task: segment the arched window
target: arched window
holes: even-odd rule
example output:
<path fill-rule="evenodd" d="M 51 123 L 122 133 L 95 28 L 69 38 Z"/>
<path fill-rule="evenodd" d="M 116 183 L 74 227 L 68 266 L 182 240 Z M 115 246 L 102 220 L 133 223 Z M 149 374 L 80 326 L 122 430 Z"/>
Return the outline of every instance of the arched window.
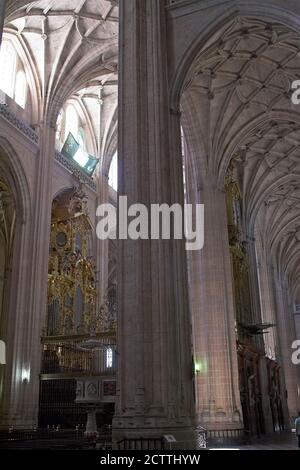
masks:
<path fill-rule="evenodd" d="M 4 40 L 1 46 L 0 53 L 0 71 L 1 69 L 0 78 L 0 89 L 7 95 L 12 98 L 14 98 L 14 85 L 15 81 L 16 61 L 16 53 L 14 47 L 10 41 Z"/>
<path fill-rule="evenodd" d="M 66 111 L 65 130 L 65 140 L 66 140 L 70 132 L 71 133 L 77 141 L 78 138 L 79 124 L 79 119 L 78 114 L 75 108 L 71 103 L 67 107 Z"/>
<path fill-rule="evenodd" d="M 113 367 L 113 352 L 112 348 L 108 348 L 106 351 L 106 368 L 109 369 Z"/>
<path fill-rule="evenodd" d="M 26 102 L 26 92 L 27 84 L 26 77 L 24 71 L 20 70 L 18 72 L 16 76 L 15 93 L 15 100 L 16 102 L 20 107 L 25 108 Z"/>
<path fill-rule="evenodd" d="M 80 127 L 78 132 L 78 136 L 77 141 L 80 146 L 83 150 L 86 150 L 85 137 L 85 133 L 83 128 L 81 127 Z"/>
<path fill-rule="evenodd" d="M 56 126 L 56 138 L 57 142 L 61 142 L 62 138 L 62 129 L 64 113 L 63 110 L 61 110 L 58 116 Z"/>
<path fill-rule="evenodd" d="M 113 158 L 110 166 L 109 175 L 109 185 L 116 191 L 118 191 L 118 158 L 117 153 L 116 153 Z"/>

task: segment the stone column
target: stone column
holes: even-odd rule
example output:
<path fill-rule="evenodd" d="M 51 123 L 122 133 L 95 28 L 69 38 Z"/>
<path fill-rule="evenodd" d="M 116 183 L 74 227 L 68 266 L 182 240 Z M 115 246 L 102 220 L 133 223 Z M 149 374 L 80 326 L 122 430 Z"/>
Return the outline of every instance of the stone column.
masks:
<path fill-rule="evenodd" d="M 108 276 L 109 254 L 109 240 L 100 240 L 96 237 L 96 252 L 97 274 L 97 302 L 96 307 L 98 312 L 99 312 L 104 300 L 108 285 Z M 97 205 L 109 203 L 109 194 L 108 175 L 100 172 L 99 176 L 98 185 L 98 190 Z"/>
<path fill-rule="evenodd" d="M 292 343 L 297 339 L 296 337 L 295 326 L 292 309 L 289 303 L 288 291 L 285 283 L 279 276 L 275 280 L 275 288 L 277 328 L 278 333 L 280 365 L 281 365 L 283 372 L 286 390 L 289 419 L 297 417 L 300 404 L 299 401 L 299 393 L 300 385 L 298 367 L 292 363 Z M 286 415 L 286 421 L 288 421 L 288 417 Z M 288 424 L 292 424 L 290 420 Z"/>
<path fill-rule="evenodd" d="M 261 307 L 262 323 L 268 323 L 276 326 L 275 301 L 273 291 L 273 280 L 272 267 L 269 258 L 262 247 L 261 241 L 257 243 L 258 251 L 258 260 L 259 286 L 261 298 Z M 268 334 L 264 335 L 265 352 L 268 357 L 275 360 L 277 355 L 276 344 L 276 328 L 274 327 L 268 330 Z"/>
<path fill-rule="evenodd" d="M 87 420 L 85 433 L 84 433 L 86 437 L 90 438 L 97 437 L 98 434 L 97 429 L 96 413 L 96 409 L 92 408 L 87 411 Z"/>
<path fill-rule="evenodd" d="M 260 297 L 260 291 L 258 275 L 258 268 L 256 250 L 255 240 L 252 234 L 247 237 L 247 251 L 249 267 L 249 287 L 251 307 L 251 318 L 250 323 L 255 324 L 261 324 L 262 322 L 261 302 Z M 256 335 L 253 339 L 258 350 L 264 355 L 264 337 L 261 335 Z"/>
<path fill-rule="evenodd" d="M 119 303 L 118 342 L 118 401 L 113 425 L 114 441 L 127 437 L 160 437 L 166 433 L 175 435 L 183 447 L 193 446 L 193 431 L 192 356 L 190 342 L 190 329 L 188 313 L 185 241 L 151 240 L 120 240 L 119 244 L 118 273 L 118 299 Z M 168 95 L 165 18 L 164 3 L 159 0 L 128 0 L 120 3 L 119 124 L 119 196 L 128 196 L 128 206 L 134 203 L 143 203 L 150 209 L 150 203 L 183 203 L 182 165 L 180 147 L 180 117 L 169 113 Z"/>
<path fill-rule="evenodd" d="M 34 204 L 28 209 L 26 218 L 20 234 L 19 253 L 14 251 L 15 275 L 11 282 L 10 290 L 11 294 L 9 316 L 6 325 L 7 355 L 8 359 L 5 371 L 2 407 L 1 427 L 6 428 L 12 425 L 16 428 L 28 428 L 37 425 L 39 400 L 39 378 L 41 363 L 41 344 L 40 339 L 45 322 L 47 307 L 47 293 L 48 261 L 51 219 L 52 169 L 54 158 L 55 131 L 46 125 L 41 131 L 40 150 L 38 157 L 38 171 L 36 189 L 34 196 Z"/>
<path fill-rule="evenodd" d="M 263 248 L 261 239 L 257 238 L 256 244 L 258 263 L 257 269 L 259 280 L 259 287 L 261 302 L 261 323 L 276 325 L 275 310 L 271 272 L 271 266 L 268 257 Z M 268 378 L 267 357 L 260 357 L 260 379 L 262 394 L 262 403 L 264 415 L 265 431 L 267 433 L 273 432 L 273 425 L 270 402 Z M 276 349 L 276 329 L 274 327 L 269 329 L 267 334 L 264 335 L 263 339 L 264 343 L 265 355 L 271 359 L 277 360 Z"/>
<path fill-rule="evenodd" d="M 5 15 L 5 8 L 6 0 L 2 0 L 0 3 L 0 46 L 1 44 L 3 30 L 3 27 Z"/>
<path fill-rule="evenodd" d="M 28 267 L 31 261 L 30 253 L 32 244 L 32 224 L 30 218 L 31 207 L 28 192 L 24 190 L 22 205 L 18 205 L 14 240 L 12 248 L 12 254 L 6 273 L 6 280 L 2 305 L 0 328 L 0 338 L 6 343 L 6 364 L 0 367 L 0 429 L 7 429 L 11 426 L 16 427 L 28 427 L 25 416 L 28 411 L 23 409 L 23 416 L 17 412 L 19 403 L 23 398 L 28 379 L 28 370 L 23 359 L 25 355 L 24 349 L 30 342 L 26 340 L 26 332 L 24 328 L 28 319 L 29 306 L 28 301 L 28 294 L 30 286 L 28 276 Z M 8 169 L 7 174 L 8 182 L 17 177 L 10 174 Z M 16 200 L 19 195 L 15 194 Z"/>
<path fill-rule="evenodd" d="M 270 435 L 274 431 L 273 428 L 272 416 L 270 402 L 269 391 L 268 376 L 267 361 L 267 357 L 261 356 L 259 360 L 259 373 L 262 396 L 261 395 L 262 403 L 265 433 Z"/>
<path fill-rule="evenodd" d="M 193 321 L 193 330 L 195 362 L 196 366 L 196 391 L 197 397 L 196 410 L 198 423 L 208 429 L 212 430 L 243 429 L 243 423 L 240 400 L 235 325 L 232 279 L 228 236 L 225 192 L 216 189 L 213 179 L 207 176 L 198 196 L 199 201 L 205 205 L 205 236 L 204 247 L 201 252 L 190 252 L 190 292 Z"/>
<path fill-rule="evenodd" d="M 34 228 L 32 252 L 31 276 L 30 297 L 29 295 L 30 309 L 28 313 L 28 320 L 24 329 L 26 332 L 26 347 L 27 362 L 31 371 L 30 382 L 28 385 L 24 399 L 23 408 L 21 401 L 19 407 L 23 414 L 26 408 L 29 422 L 31 420 L 37 424 L 39 401 L 39 377 L 41 365 L 41 345 L 39 340 L 46 322 L 47 308 L 48 274 L 49 248 L 51 224 L 52 192 L 52 180 L 54 159 L 55 139 L 55 129 L 51 127 L 50 123 L 45 122 L 41 128 L 40 147 L 36 196 L 37 202 L 34 215 Z"/>

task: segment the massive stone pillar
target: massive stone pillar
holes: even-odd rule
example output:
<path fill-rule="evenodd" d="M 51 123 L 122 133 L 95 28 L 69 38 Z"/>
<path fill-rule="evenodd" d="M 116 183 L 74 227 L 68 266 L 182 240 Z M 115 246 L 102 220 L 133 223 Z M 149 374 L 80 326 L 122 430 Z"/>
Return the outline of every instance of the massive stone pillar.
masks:
<path fill-rule="evenodd" d="M 185 447 L 192 446 L 192 434 L 194 405 L 192 389 L 192 356 L 190 344 L 190 327 L 188 313 L 185 241 L 161 240 L 120 240 L 119 244 L 118 291 L 118 401 L 113 425 L 114 439 L 160 436 L 171 432 Z M 143 203 L 149 208 L 152 203 L 183 203 L 182 161 L 180 147 L 180 115 L 170 115 L 168 103 L 167 59 L 166 55 L 164 2 L 160 0 L 127 0 L 120 3 L 119 126 L 119 196 L 128 196 L 128 204 Z"/>
<path fill-rule="evenodd" d="M 283 370 L 286 392 L 289 417 L 292 418 L 291 425 L 294 418 L 298 415 L 298 411 L 300 407 L 300 399 L 299 395 L 300 385 L 298 366 L 293 364 L 292 359 L 292 343 L 297 339 L 296 336 L 295 326 L 292 307 L 289 301 L 288 290 L 285 282 L 279 276 L 275 280 L 275 288 L 277 328 L 279 344 L 279 354 L 281 366 Z"/>
<path fill-rule="evenodd" d="M 40 149 L 38 167 L 38 176 L 34 201 L 23 216 L 24 220 L 19 221 L 21 226 L 20 233 L 16 229 L 17 237 L 16 244 L 18 248 L 13 254 L 13 274 L 10 286 L 10 296 L 7 309 L 7 319 L 3 322 L 5 326 L 4 338 L 7 343 L 7 361 L 3 384 L 3 391 L 0 404 L 0 427 L 5 428 L 12 426 L 16 428 L 29 428 L 38 424 L 39 389 L 39 378 L 41 363 L 41 344 L 40 339 L 45 322 L 47 299 L 48 258 L 50 237 L 52 168 L 54 157 L 54 150 L 55 134 L 54 130 L 47 126 L 41 130 Z"/>
<path fill-rule="evenodd" d="M 193 318 L 194 344 L 196 371 L 196 391 L 197 397 L 196 410 L 198 423 L 211 430 L 243 429 L 239 387 L 233 295 L 226 208 L 226 193 L 215 188 L 214 181 L 206 177 L 198 197 L 201 203 L 205 205 L 205 238 L 204 247 L 201 252 L 190 252 L 190 263 L 191 303 Z"/>
<path fill-rule="evenodd" d="M 39 377 L 41 365 L 41 345 L 39 340 L 46 323 L 47 307 L 48 273 L 49 250 L 51 221 L 52 193 L 52 180 L 54 159 L 55 139 L 55 129 L 51 127 L 50 123 L 45 122 L 41 129 L 40 138 L 40 147 L 38 171 L 38 182 L 36 190 L 36 197 L 37 201 L 34 216 L 34 227 L 32 253 L 30 296 L 30 310 L 28 313 L 28 320 L 26 328 L 26 341 L 28 345 L 26 352 L 28 366 L 31 372 L 30 383 L 26 389 L 26 394 L 24 398 L 24 408 L 21 402 L 19 405 L 20 412 L 26 408 L 27 420 L 37 424 L 39 401 Z"/>

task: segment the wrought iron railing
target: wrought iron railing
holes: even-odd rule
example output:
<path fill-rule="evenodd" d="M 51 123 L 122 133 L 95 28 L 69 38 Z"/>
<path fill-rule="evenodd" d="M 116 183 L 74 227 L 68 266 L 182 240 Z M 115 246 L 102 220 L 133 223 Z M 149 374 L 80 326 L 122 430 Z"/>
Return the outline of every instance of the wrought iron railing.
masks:
<path fill-rule="evenodd" d="M 78 165 L 77 166 L 76 162 L 68 158 L 67 158 L 58 151 L 56 151 L 55 154 L 55 160 L 57 161 L 69 171 L 74 174 L 77 177 L 84 183 L 88 185 L 92 190 L 96 191 L 96 184 L 94 180 L 90 176 L 86 174 L 82 168 Z"/>
<path fill-rule="evenodd" d="M 112 446 L 111 429 L 98 428 L 98 434 L 97 438 L 90 439 L 85 436 L 83 428 L 70 430 L 66 430 L 53 427 L 54 428 L 40 429 L 25 429 L 21 430 L 15 429 L 4 430 L 0 431 L 0 449 L 57 449 L 65 450 L 76 449 L 86 449 L 111 450 Z"/>
<path fill-rule="evenodd" d="M 96 374 L 109 375 L 114 375 L 116 372 L 116 340 L 115 333 L 106 333 L 95 335 L 94 339 L 99 343 L 99 348 L 95 350 L 90 350 L 80 347 L 91 338 L 89 336 L 63 337 L 42 337 L 43 351 L 41 376 L 42 380 L 46 374 L 56 376 L 52 378 L 58 378 L 57 375 L 66 376 L 78 376 L 87 373 L 90 375 Z M 112 349 L 113 360 L 109 367 L 106 361 L 107 358 L 106 353 L 108 349 Z"/>
<path fill-rule="evenodd" d="M 164 444 L 164 439 L 162 438 L 128 438 L 122 440 L 118 442 L 117 443 L 118 450 L 163 450 L 165 449 Z"/>
<path fill-rule="evenodd" d="M 23 441 L 51 439 L 68 439 L 73 440 L 84 439 L 84 429 L 66 430 L 62 430 L 55 427 L 48 429 L 36 429 L 38 428 L 30 429 L 18 429 L 0 430 L 0 442 L 13 441 Z"/>
<path fill-rule="evenodd" d="M 237 429 L 231 429 L 209 430 L 207 432 L 207 441 L 208 447 L 215 443 L 228 443 L 232 442 L 242 444 L 246 444 L 249 440 L 249 432 L 244 429 L 239 428 Z"/>

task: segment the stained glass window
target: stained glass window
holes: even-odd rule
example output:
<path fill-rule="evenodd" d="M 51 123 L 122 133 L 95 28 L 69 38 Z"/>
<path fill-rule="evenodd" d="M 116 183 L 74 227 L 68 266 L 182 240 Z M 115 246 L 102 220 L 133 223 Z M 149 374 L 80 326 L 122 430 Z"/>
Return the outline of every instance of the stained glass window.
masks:
<path fill-rule="evenodd" d="M 117 153 L 116 153 L 113 158 L 110 166 L 109 175 L 109 185 L 116 191 L 118 191 L 118 160 Z"/>

